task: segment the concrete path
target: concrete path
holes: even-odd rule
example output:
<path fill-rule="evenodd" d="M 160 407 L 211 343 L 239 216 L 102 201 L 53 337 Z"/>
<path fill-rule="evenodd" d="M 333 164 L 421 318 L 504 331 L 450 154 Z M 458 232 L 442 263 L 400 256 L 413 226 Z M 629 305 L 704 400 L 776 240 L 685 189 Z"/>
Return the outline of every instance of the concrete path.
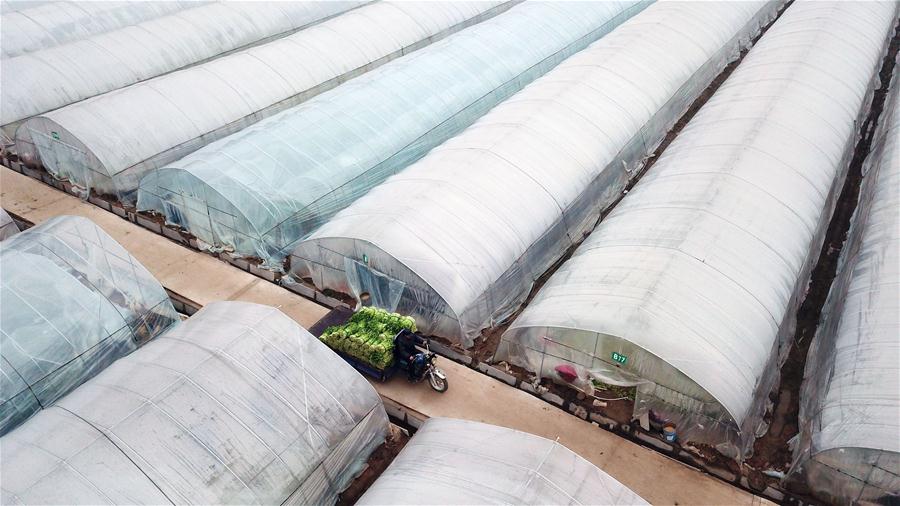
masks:
<path fill-rule="evenodd" d="M 424 417 L 441 416 L 475 420 L 511 428 L 553 439 L 559 437 L 560 442 L 596 465 L 653 504 L 753 505 L 768 504 L 766 500 L 736 488 L 658 453 L 635 444 L 594 426 L 539 399 L 462 365 L 443 359 L 440 366 L 448 373 L 450 388 L 446 394 L 435 393 L 425 385 L 410 385 L 400 379 L 384 384 L 375 385 L 382 397 Z M 190 249 L 136 225 L 116 215 L 7 168 L 0 168 L 0 206 L 36 224 L 62 214 L 85 216 L 94 221 L 137 258 L 167 289 L 201 305 L 217 300 L 241 300 L 276 306 L 308 329 L 328 312 L 326 308 L 213 257 Z"/>
<path fill-rule="evenodd" d="M 260 303 L 277 307 L 305 327 L 311 326 L 328 312 L 327 308 L 302 297 L 209 255 L 198 252 L 134 224 L 112 213 L 74 197 L 36 180 L 4 167 L 0 171 L 0 202 L 3 208 L 36 224 L 58 215 L 76 215 L 88 218 L 101 227 L 133 255 L 168 289 L 202 306 L 210 302 L 220 300 L 236 300 Z"/>
<path fill-rule="evenodd" d="M 395 379 L 384 384 L 374 384 L 382 396 L 406 407 L 414 407 L 424 418 L 438 416 L 468 419 L 507 427 L 552 439 L 558 438 L 561 443 L 594 464 L 653 504 L 754 505 L 771 504 L 768 500 L 748 493 L 656 452 L 616 436 L 527 393 L 459 364 L 446 359 L 439 359 L 439 365 L 447 374 L 450 386 L 446 393 L 440 395 L 424 384 L 410 385 L 403 379 Z"/>

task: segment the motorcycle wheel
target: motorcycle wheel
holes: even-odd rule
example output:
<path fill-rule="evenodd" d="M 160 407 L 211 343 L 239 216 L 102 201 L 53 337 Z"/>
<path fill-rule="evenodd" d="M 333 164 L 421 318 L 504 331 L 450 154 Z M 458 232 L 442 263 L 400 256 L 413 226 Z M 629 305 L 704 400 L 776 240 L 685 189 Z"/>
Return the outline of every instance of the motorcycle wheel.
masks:
<path fill-rule="evenodd" d="M 432 389 L 440 393 L 446 392 L 448 388 L 448 382 L 446 378 L 442 378 L 433 372 L 430 372 L 428 376 L 429 376 L 429 383 Z"/>

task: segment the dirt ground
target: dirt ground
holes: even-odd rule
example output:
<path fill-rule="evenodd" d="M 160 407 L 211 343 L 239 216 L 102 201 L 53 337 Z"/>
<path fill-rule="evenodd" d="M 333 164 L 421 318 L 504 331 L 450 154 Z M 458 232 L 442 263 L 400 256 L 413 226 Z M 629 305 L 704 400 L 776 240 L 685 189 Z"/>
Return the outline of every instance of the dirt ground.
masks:
<path fill-rule="evenodd" d="M 376 449 L 370 457 L 365 468 L 362 472 L 338 498 L 337 506 L 352 506 L 361 497 L 390 464 L 403 448 L 411 437 L 404 433 L 396 426 L 391 424 L 389 433 L 385 442 Z"/>

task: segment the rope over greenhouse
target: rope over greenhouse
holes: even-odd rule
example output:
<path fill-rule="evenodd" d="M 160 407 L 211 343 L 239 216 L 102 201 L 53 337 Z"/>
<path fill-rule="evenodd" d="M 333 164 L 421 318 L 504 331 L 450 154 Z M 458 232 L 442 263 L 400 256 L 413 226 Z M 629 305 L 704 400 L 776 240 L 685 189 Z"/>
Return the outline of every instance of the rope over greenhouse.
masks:
<path fill-rule="evenodd" d="M 679 439 L 714 445 L 725 455 L 740 458 L 750 454 L 755 436 L 766 429 L 763 415 L 795 327 L 797 310 L 803 297 L 852 156 L 860 126 L 879 80 L 876 73 L 887 50 L 900 3 L 797 2 L 791 5 L 666 150 L 653 167 L 543 287 L 503 336 L 496 356 L 547 377 L 555 377 L 554 368 L 563 363 L 576 365 L 581 377 L 590 376 L 606 383 L 636 385 L 635 416 L 651 410 L 677 424 Z M 628 357 L 624 364 L 611 358 L 615 355 Z"/>
<path fill-rule="evenodd" d="M 864 179 L 855 216 L 838 267 L 839 274 L 829 294 L 815 338 L 810 346 L 800 404 L 800 435 L 791 472 L 793 479 L 800 479 L 822 502 L 836 504 L 889 504 L 897 501 L 900 493 L 900 392 L 900 254 L 900 91 L 896 68 L 873 147 L 863 168 Z"/>
<path fill-rule="evenodd" d="M 358 505 L 459 504 L 502 505 L 573 505 L 590 504 L 631 506 L 649 504 L 634 492 L 589 462 L 556 441 L 511 429 L 472 421 L 443 418 L 429 418 L 424 423 L 391 464 L 358 501 Z"/>
<path fill-rule="evenodd" d="M 115 361 L 161 333 L 179 319 L 166 291 L 142 265 L 98 226 L 85 218 L 62 215 L 0 242 L 0 396 L 0 436 L 10 430 L 39 410 L 48 406 Z"/>
<path fill-rule="evenodd" d="M 26 119 L 170 72 L 206 61 L 240 49 L 279 38 L 360 4 L 340 1 L 266 2 L 237 2 L 207 3 L 107 32 L 3 60 L 3 70 L 0 80 L 0 124 L 6 136 L 12 137 L 17 126 Z"/>
<path fill-rule="evenodd" d="M 4 452 L 0 501 L 9 504 L 335 504 L 338 495 L 363 468 L 371 452 L 385 440 L 389 423 L 378 393 L 361 375 L 295 322 L 273 307 L 241 302 L 214 302 L 139 350 L 122 359 L 0 440 Z"/>
<path fill-rule="evenodd" d="M 209 145 L 179 161 L 145 175 L 141 182 L 138 197 L 138 210 L 154 210 L 214 248 L 232 249 L 240 255 L 258 257 L 278 269 L 294 244 L 373 187 L 450 138 L 500 102 L 571 55 L 607 33 L 646 6 L 647 2 L 524 2 L 507 11 L 367 73 L 310 100 Z"/>
<path fill-rule="evenodd" d="M 602 210 L 613 203 L 683 113 L 722 70 L 775 15 L 779 2 L 701 3 L 665 2 L 654 4 L 489 112 L 464 132 L 431 151 L 426 157 L 383 183 L 337 215 L 294 249 L 290 262 L 295 277 L 311 279 L 315 286 L 359 297 L 366 292 L 379 307 L 414 316 L 423 331 L 453 340 L 470 348 L 483 329 L 505 320 L 523 303 L 538 278 L 595 225 Z"/>
<path fill-rule="evenodd" d="M 80 188 L 117 197 L 120 201 L 133 204 L 141 177 L 149 171 L 174 162 L 208 144 L 305 101 L 344 82 L 508 8 L 511 3 L 487 2 L 372 2 L 279 39 L 148 80 L 29 119 L 16 130 L 16 153 L 27 164 L 42 163 L 56 178 L 67 179 Z"/>

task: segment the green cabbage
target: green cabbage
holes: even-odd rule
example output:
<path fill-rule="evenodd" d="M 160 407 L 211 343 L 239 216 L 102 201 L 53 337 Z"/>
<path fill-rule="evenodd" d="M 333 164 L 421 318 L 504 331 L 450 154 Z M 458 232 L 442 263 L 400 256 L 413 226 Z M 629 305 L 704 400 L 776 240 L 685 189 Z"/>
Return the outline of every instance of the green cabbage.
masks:
<path fill-rule="evenodd" d="M 401 330 L 405 329 L 415 332 L 417 329 L 413 318 L 371 307 L 364 307 L 354 314 L 346 324 L 327 328 L 319 338 L 333 349 L 345 353 L 374 367 L 381 370 L 385 369 L 393 364 L 393 352 L 394 346 L 393 339 Z"/>

